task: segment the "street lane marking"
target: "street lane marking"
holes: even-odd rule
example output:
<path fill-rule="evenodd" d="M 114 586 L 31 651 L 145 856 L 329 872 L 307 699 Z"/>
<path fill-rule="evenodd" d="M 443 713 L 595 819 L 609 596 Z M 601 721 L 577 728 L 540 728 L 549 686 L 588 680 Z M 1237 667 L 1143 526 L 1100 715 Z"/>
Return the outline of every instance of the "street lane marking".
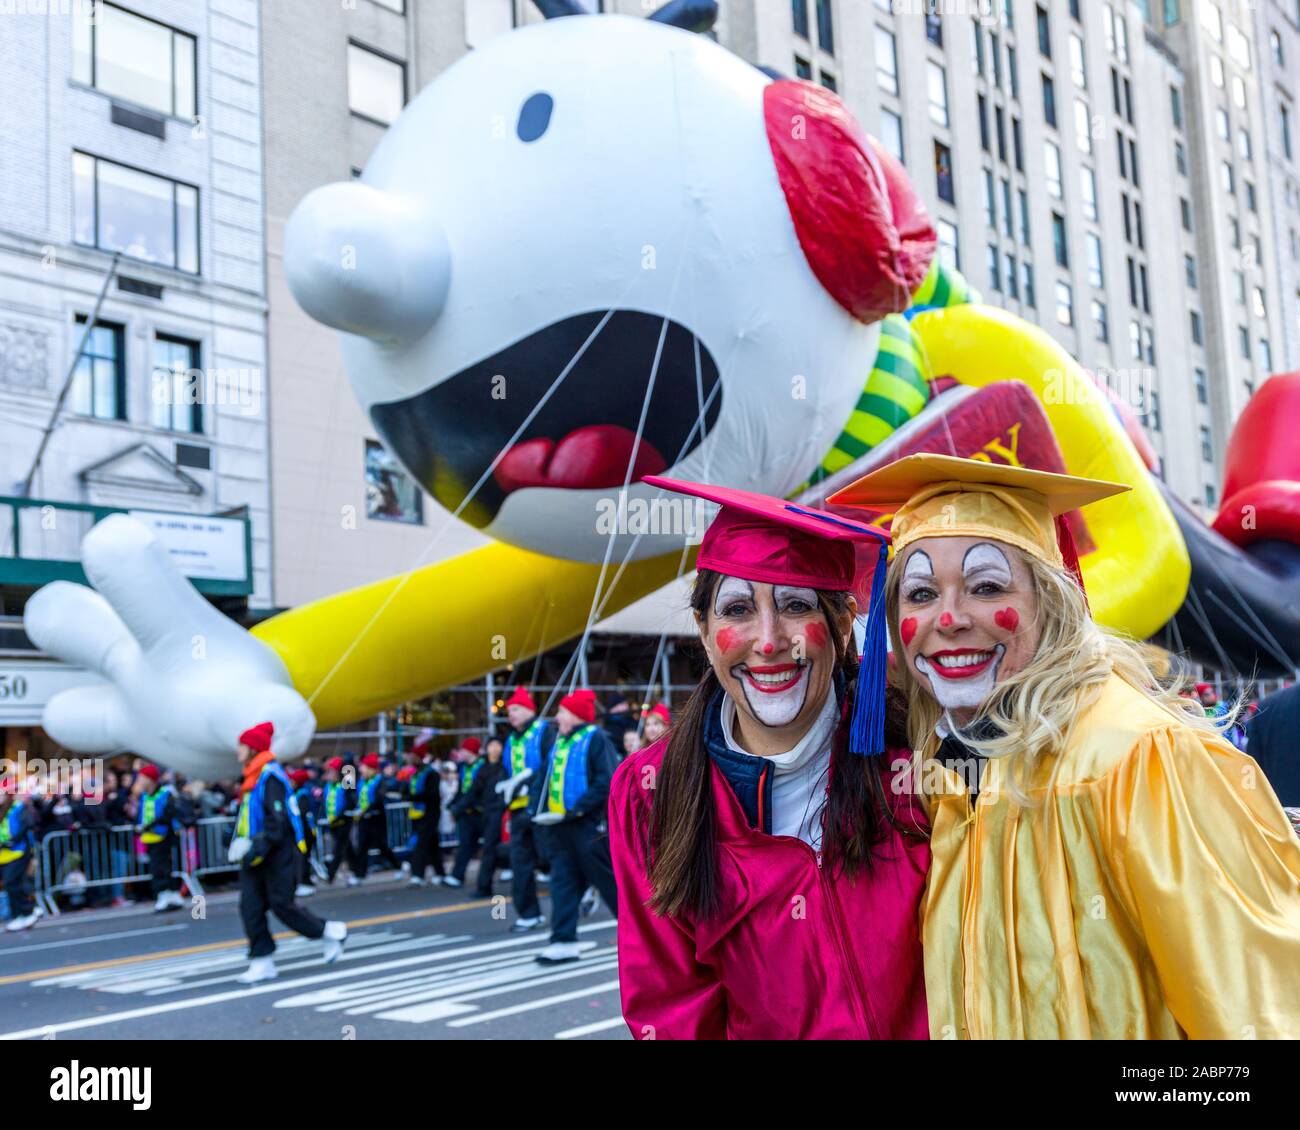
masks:
<path fill-rule="evenodd" d="M 54 948 L 89 944 L 109 940 L 141 935 L 152 935 L 167 932 L 188 929 L 185 925 L 174 925 L 127 931 L 89 937 L 46 942 L 21 946 L 0 946 L 0 958 L 6 957 L 12 954 L 33 950 L 46 950 Z"/>
<path fill-rule="evenodd" d="M 554 1038 L 560 1040 L 580 1038 L 587 1035 L 616 1028 L 626 1027 L 626 1023 L 622 1016 L 617 1016 L 610 1019 L 563 1030 L 554 1034 Z"/>
<path fill-rule="evenodd" d="M 112 968 L 164 958 L 216 952 L 247 945 L 246 938 L 240 937 L 228 941 L 209 943 L 146 954 L 128 956 L 0 977 L 0 985 L 22 983 L 96 969 Z M 430 917 L 472 909 L 485 909 L 484 901 L 472 901 L 448 906 L 347 921 L 349 929 L 370 925 Z M 298 937 L 291 931 L 285 931 L 272 935 L 277 942 Z"/>
<path fill-rule="evenodd" d="M 511 1016 L 561 1003 L 610 991 L 618 991 L 620 981 L 616 980 L 563 994 L 526 1002 L 470 1017 L 465 1017 L 450 1021 L 447 1027 L 458 1028 Z"/>
<path fill-rule="evenodd" d="M 356 970 L 332 967 L 330 972 L 300 978 L 284 983 L 276 981 L 201 997 L 169 1002 L 39 1026 L 0 1034 L 0 1040 L 16 1040 L 43 1037 L 212 1005 L 295 989 L 302 986 L 325 983 L 355 976 Z M 447 951 L 392 960 L 367 967 L 372 972 L 409 968 L 447 957 L 456 957 L 531 944 L 536 945 L 540 939 L 528 935 Z M 607 928 L 617 924 L 611 920 L 579 927 L 580 931 Z"/>

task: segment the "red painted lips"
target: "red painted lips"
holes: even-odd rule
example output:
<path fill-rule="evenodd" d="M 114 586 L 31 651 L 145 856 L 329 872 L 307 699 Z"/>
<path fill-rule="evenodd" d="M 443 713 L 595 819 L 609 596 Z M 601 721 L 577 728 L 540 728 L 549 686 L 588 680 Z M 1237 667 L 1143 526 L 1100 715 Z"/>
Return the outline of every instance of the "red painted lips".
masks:
<path fill-rule="evenodd" d="M 635 443 L 635 433 L 619 425 L 587 425 L 571 431 L 557 443 L 549 438 L 539 437 L 514 445 L 495 468 L 494 477 L 501 490 L 507 493 L 527 487 L 548 487 L 560 489 L 593 489 L 623 485 Z M 646 475 L 659 473 L 667 469 L 667 462 L 643 436 L 637 449 L 629 481 L 636 482 Z"/>

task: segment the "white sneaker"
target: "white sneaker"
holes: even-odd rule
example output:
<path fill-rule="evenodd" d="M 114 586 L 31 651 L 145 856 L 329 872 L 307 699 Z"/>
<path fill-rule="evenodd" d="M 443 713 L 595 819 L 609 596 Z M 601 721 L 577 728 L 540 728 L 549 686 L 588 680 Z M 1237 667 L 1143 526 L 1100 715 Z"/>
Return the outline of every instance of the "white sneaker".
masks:
<path fill-rule="evenodd" d="M 463 886 L 463 881 L 453 876 L 447 876 L 442 879 L 442 885 L 453 888 L 459 888 Z"/>
<path fill-rule="evenodd" d="M 238 983 L 253 984 L 274 979 L 279 975 L 272 958 L 268 956 L 252 959 L 247 970 L 237 978 Z"/>
<path fill-rule="evenodd" d="M 349 874 L 347 881 L 348 887 L 356 887 L 361 885 L 362 880 L 356 876 Z"/>
<path fill-rule="evenodd" d="M 581 956 L 581 951 L 579 943 L 575 942 L 553 942 L 535 955 L 535 960 L 542 964 L 558 964 L 571 962 L 579 960 Z"/>
<path fill-rule="evenodd" d="M 314 874 L 320 879 L 327 882 L 332 882 L 327 868 L 314 856 L 310 858 L 310 866 Z"/>
<path fill-rule="evenodd" d="M 506 869 L 498 872 L 496 877 L 503 882 L 510 882 L 513 878 L 513 871 L 510 869 Z"/>
<path fill-rule="evenodd" d="M 408 861 L 403 861 L 401 865 L 401 871 L 404 873 L 409 873 L 411 870 L 411 863 Z"/>
<path fill-rule="evenodd" d="M 42 915 L 38 908 L 27 915 L 13 918 L 5 925 L 5 930 L 9 932 L 17 932 L 31 928 Z"/>
<path fill-rule="evenodd" d="M 549 872 L 538 871 L 535 876 L 535 881 L 540 884 L 549 885 L 551 880 Z"/>
<path fill-rule="evenodd" d="M 413 876 L 408 880 L 407 885 L 413 887 L 423 887 L 425 884 L 425 880 L 415 876 Z"/>
<path fill-rule="evenodd" d="M 584 918 L 588 917 L 596 911 L 600 905 L 600 897 L 595 887 L 588 887 L 584 893 L 580 901 L 579 910 L 580 917 Z"/>
<path fill-rule="evenodd" d="M 326 963 L 332 963 L 340 957 L 343 952 L 348 932 L 345 922 L 335 920 L 325 922 L 324 935 L 324 959 Z"/>
<path fill-rule="evenodd" d="M 517 918 L 515 922 L 511 925 L 509 932 L 513 934 L 519 934 L 528 932 L 534 930 L 546 922 L 545 916 L 540 915 L 532 917 L 525 917 Z"/>
<path fill-rule="evenodd" d="M 316 890 L 312 884 L 301 883 L 296 886 L 294 894 L 296 898 L 304 898 L 309 897 L 315 894 Z"/>

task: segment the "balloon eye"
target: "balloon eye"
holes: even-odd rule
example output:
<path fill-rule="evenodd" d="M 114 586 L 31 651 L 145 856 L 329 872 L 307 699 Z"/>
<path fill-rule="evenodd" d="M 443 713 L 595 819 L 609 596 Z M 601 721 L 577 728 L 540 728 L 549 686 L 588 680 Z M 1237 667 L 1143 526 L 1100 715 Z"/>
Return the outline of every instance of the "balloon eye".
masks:
<path fill-rule="evenodd" d="M 542 136 L 548 128 L 553 108 L 553 98 L 547 93 L 536 93 L 528 98 L 521 108 L 517 126 L 517 134 L 523 142 L 533 142 Z"/>

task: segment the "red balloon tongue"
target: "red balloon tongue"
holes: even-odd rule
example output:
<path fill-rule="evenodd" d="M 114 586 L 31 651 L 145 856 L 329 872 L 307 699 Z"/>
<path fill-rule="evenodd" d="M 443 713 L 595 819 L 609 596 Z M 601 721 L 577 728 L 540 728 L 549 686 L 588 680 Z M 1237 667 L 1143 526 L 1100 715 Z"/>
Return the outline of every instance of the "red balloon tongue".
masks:
<path fill-rule="evenodd" d="M 560 489 L 591 489 L 623 485 L 636 439 L 635 433 L 619 425 L 589 425 L 571 431 L 557 444 L 548 438 L 537 438 L 515 445 L 497 465 L 493 475 L 501 489 L 507 493 L 526 487 L 548 487 Z M 646 475 L 661 473 L 668 465 L 656 449 L 643 437 L 636 449 L 630 480 L 636 482 Z"/>

